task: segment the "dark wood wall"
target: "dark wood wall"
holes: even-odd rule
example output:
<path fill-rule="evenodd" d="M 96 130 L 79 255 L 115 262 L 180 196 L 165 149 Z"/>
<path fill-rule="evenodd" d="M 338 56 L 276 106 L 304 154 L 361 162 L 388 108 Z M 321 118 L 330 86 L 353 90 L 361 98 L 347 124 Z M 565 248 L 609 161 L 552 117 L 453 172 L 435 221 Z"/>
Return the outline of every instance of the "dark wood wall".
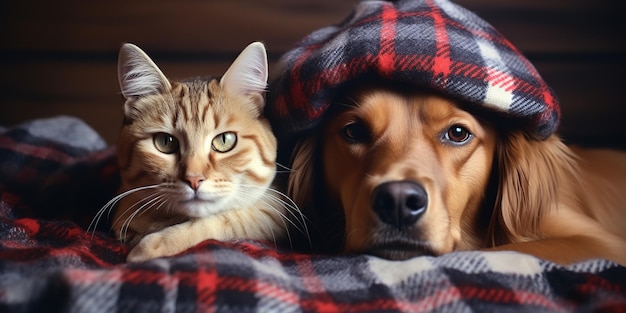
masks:
<path fill-rule="evenodd" d="M 346 15 L 357 1 L 317 0 L 123 0 L 95 1 L 61 0 L 5 0 L 0 5 L 0 125 L 9 126 L 29 119 L 63 114 L 77 116 L 88 122 L 111 143 L 115 142 L 121 119 L 122 98 L 119 94 L 116 71 L 117 50 L 122 42 L 134 42 L 148 52 L 168 76 L 175 78 L 208 74 L 220 75 L 244 46 L 259 39 L 267 44 L 272 62 L 301 37 L 322 26 L 337 22 Z M 626 108 L 623 99 L 626 70 L 626 14 L 616 0 L 457 0 L 456 2 L 474 11 L 497 28 L 528 56 L 561 99 L 563 116 L 560 133 L 570 141 L 626 147 Z"/>

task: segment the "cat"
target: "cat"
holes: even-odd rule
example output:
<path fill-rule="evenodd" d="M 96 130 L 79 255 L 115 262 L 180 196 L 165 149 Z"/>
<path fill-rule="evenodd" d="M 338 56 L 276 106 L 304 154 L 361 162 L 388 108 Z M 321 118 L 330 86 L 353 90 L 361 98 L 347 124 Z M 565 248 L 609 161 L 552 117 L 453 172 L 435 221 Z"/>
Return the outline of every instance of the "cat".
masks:
<path fill-rule="evenodd" d="M 117 204 L 111 226 L 118 239 L 126 243 L 130 250 L 126 261 L 135 262 L 177 254 L 207 239 L 226 240 L 237 239 L 272 240 L 276 241 L 285 236 L 287 225 L 302 217 L 293 203 L 271 185 L 275 177 L 277 144 L 269 123 L 263 115 L 268 72 L 267 54 L 263 44 L 255 41 L 244 49 L 221 78 L 196 78 L 180 81 L 170 81 L 150 58 L 137 46 L 127 43 L 120 48 L 118 63 L 118 76 L 122 94 L 126 100 L 124 106 L 124 122 L 118 139 L 117 150 L 121 179 L 119 194 L 105 205 L 99 215 Z"/>

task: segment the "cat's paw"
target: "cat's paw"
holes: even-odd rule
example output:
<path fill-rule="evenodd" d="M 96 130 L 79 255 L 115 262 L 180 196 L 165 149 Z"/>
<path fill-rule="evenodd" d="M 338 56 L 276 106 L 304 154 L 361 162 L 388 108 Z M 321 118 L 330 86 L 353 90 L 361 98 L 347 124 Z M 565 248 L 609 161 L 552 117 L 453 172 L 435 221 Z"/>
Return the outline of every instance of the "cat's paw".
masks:
<path fill-rule="evenodd" d="M 176 253 L 176 251 L 169 251 L 165 236 L 163 234 L 156 232 L 158 233 L 152 233 L 147 235 L 139 241 L 139 243 L 133 248 L 131 250 L 127 257 L 127 262 L 139 262 L 165 256 L 170 256 Z"/>

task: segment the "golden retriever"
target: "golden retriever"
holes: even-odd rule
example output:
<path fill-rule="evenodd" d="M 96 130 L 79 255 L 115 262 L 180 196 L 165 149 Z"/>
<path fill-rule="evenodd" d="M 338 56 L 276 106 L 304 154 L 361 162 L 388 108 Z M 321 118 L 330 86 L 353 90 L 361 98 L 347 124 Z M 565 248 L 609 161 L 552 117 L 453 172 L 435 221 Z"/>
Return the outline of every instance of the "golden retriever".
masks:
<path fill-rule="evenodd" d="M 318 232 L 314 241 L 318 250 L 367 253 L 390 259 L 405 259 L 421 255 L 438 255 L 459 250 L 514 250 L 563 264 L 567 264 L 593 258 L 604 258 L 626 265 L 626 153 L 608 150 L 587 150 L 567 147 L 555 134 L 544 141 L 532 139 L 503 118 L 430 92 L 378 86 L 365 86 L 346 95 L 335 107 L 341 107 L 315 132 L 298 142 L 292 156 L 292 173 L 289 178 L 288 193 L 316 224 Z"/>

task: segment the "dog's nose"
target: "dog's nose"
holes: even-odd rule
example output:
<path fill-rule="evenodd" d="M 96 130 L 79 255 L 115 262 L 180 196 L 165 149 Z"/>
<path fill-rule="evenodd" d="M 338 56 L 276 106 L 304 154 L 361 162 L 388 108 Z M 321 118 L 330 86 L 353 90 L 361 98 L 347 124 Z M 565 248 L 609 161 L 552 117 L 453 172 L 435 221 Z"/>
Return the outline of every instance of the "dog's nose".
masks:
<path fill-rule="evenodd" d="M 427 194 L 423 186 L 414 182 L 406 181 L 390 181 L 382 184 L 375 188 L 372 195 L 372 208 L 384 223 L 395 226 L 399 228 L 413 224 L 421 217 L 426 210 L 428 199 Z"/>

